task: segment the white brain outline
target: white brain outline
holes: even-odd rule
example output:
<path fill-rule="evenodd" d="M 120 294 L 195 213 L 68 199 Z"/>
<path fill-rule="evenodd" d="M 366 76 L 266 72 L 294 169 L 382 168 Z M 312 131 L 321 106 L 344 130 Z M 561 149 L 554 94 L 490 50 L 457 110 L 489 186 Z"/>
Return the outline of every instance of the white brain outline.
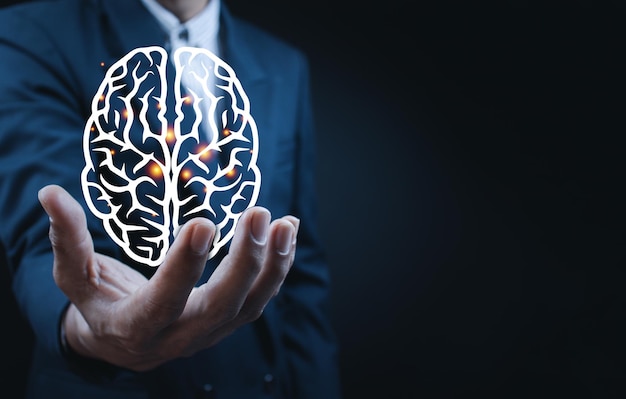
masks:
<path fill-rule="evenodd" d="M 85 163 L 81 176 L 83 194 L 90 211 L 101 220 L 106 231 L 132 260 L 155 267 L 162 263 L 176 233 L 185 222 L 196 216 L 208 217 L 217 225 L 216 236 L 208 257 L 213 257 L 233 236 L 236 224 L 243 211 L 255 204 L 260 190 L 261 174 L 257 166 L 258 146 L 258 131 L 250 110 L 250 102 L 234 71 L 228 64 L 206 49 L 187 47 L 177 48 L 172 57 L 175 74 L 173 85 L 168 85 L 167 75 L 168 53 L 161 47 L 151 46 L 134 49 L 109 68 L 92 101 L 90 117 L 85 125 L 83 137 L 83 151 Z"/>

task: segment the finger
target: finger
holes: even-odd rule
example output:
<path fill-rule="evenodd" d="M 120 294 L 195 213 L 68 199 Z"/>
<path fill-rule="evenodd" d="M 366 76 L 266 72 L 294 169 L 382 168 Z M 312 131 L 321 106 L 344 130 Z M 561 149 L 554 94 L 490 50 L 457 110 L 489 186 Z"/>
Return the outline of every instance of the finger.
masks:
<path fill-rule="evenodd" d="M 293 262 L 296 244 L 295 238 L 299 221 L 292 217 L 285 217 L 271 224 L 268 242 L 262 269 L 250 289 L 242 307 L 237 312 L 236 317 L 232 318 L 208 331 L 201 340 L 197 340 L 192 346 L 194 350 L 209 347 L 223 339 L 241 326 L 258 318 L 269 301 L 274 295 L 284 280 Z"/>
<path fill-rule="evenodd" d="M 202 287 L 202 311 L 211 323 L 207 328 L 212 330 L 221 324 L 230 321 L 236 317 L 261 269 L 264 261 L 265 251 L 268 239 L 271 215 L 267 209 L 260 207 L 252 207 L 245 211 L 237 224 L 235 234 L 231 242 L 229 253 L 221 262 L 205 286 Z"/>
<path fill-rule="evenodd" d="M 56 284 L 73 300 L 79 300 L 89 289 L 90 284 L 98 285 L 98 274 L 95 268 L 93 242 L 87 227 L 85 214 L 79 203 L 66 191 L 62 187 L 55 185 L 49 185 L 39 190 L 38 197 L 40 202 L 50 219 L 49 237 L 52 245 L 54 256 L 53 274 Z"/>
<path fill-rule="evenodd" d="M 294 226 L 295 230 L 295 232 L 292 243 L 292 249 L 290 261 L 292 264 L 295 258 L 297 241 L 298 230 L 299 232 L 300 221 L 297 217 L 290 215 L 288 215 L 281 218 L 288 221 Z"/>
<path fill-rule="evenodd" d="M 296 242 L 295 237 L 299 223 L 298 218 L 286 217 L 269 224 L 271 214 L 262 208 L 250 208 L 240 219 L 228 255 L 217 268 L 208 282 L 194 291 L 188 307 L 177 322 L 176 327 L 167 332 L 175 348 L 181 334 L 194 338 L 188 344 L 186 353 L 190 354 L 199 349 L 209 347 L 230 334 L 239 326 L 257 317 L 283 281 L 293 261 Z M 253 270 L 258 266 L 261 270 Z"/>
<path fill-rule="evenodd" d="M 137 300 L 141 302 L 142 311 L 140 317 L 156 328 L 161 328 L 171 323 L 182 313 L 190 293 L 203 272 L 215 233 L 215 225 L 207 219 L 195 218 L 186 223 L 179 232 L 164 262 L 150 280 L 137 295 Z"/>
<path fill-rule="evenodd" d="M 279 289 L 287 275 L 293 262 L 295 253 L 297 229 L 299 225 L 299 221 L 295 218 L 291 219 L 285 218 L 276 221 L 272 224 L 268 248 L 263 268 L 253 285 L 239 315 L 238 319 L 241 324 L 257 319 L 261 314 L 265 307 L 272 297 L 276 295 Z"/>

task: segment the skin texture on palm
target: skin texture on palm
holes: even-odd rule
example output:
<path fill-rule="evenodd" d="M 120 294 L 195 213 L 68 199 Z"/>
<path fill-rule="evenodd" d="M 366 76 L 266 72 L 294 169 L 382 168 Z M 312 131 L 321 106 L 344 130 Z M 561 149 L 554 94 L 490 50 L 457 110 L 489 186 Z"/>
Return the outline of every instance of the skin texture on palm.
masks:
<path fill-rule="evenodd" d="M 216 228 L 210 221 L 200 218 L 192 219 L 181 228 L 164 262 L 150 280 L 126 265 L 114 259 L 95 252 L 83 209 L 62 187 L 51 185 L 43 188 L 39 193 L 40 202 L 50 218 L 50 238 L 54 253 L 53 275 L 56 283 L 71 301 L 63 321 L 68 344 L 78 354 L 138 371 L 148 370 L 177 357 L 191 355 L 199 350 L 212 346 L 241 326 L 258 318 L 271 298 L 276 295 L 292 264 L 295 254 L 298 218 L 287 216 L 271 221 L 270 211 L 261 207 L 252 207 L 245 211 L 238 224 L 229 252 L 206 283 L 198 287 L 194 287 L 204 268 Z"/>

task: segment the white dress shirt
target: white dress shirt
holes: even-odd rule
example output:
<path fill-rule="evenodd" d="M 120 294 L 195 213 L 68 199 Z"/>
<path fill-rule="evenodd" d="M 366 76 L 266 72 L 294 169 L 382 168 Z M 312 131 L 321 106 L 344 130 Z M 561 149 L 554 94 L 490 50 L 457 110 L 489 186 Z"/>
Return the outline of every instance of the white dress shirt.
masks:
<path fill-rule="evenodd" d="M 219 43 L 218 39 L 219 23 L 220 0 L 209 0 L 207 4 L 202 11 L 186 22 L 181 23 L 177 17 L 163 6 L 156 0 L 143 0 L 141 1 L 161 25 L 169 37 L 168 49 L 170 53 L 180 47 L 185 46 L 200 47 L 208 50 L 219 56 Z"/>
<path fill-rule="evenodd" d="M 187 46 L 207 49 L 219 57 L 219 42 L 218 38 L 220 5 L 220 0 L 209 0 L 207 5 L 195 16 L 183 23 L 171 12 L 164 7 L 156 0 L 141 0 L 145 6 L 161 25 L 168 37 L 165 47 L 171 57 L 176 49 Z M 195 63 L 185 66 L 186 72 L 182 77 L 182 84 L 185 89 L 189 89 L 198 94 L 204 93 L 196 80 L 188 78 L 193 70 L 199 75 L 204 76 L 206 72 L 200 63 Z M 203 120 L 212 116 L 210 109 L 210 101 L 204 99 L 199 105 L 203 111 Z M 199 129 L 203 132 L 204 138 L 210 141 L 212 137 L 210 130 L 206 123 L 202 123 Z M 208 75 L 208 83 L 210 88 L 215 82 L 214 75 Z"/>

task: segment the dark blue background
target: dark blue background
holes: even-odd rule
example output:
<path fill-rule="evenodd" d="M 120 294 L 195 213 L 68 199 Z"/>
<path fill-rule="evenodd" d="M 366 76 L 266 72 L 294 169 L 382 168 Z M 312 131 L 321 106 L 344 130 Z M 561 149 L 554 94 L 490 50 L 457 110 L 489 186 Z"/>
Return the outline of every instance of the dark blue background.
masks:
<path fill-rule="evenodd" d="M 320 220 L 334 274 L 333 311 L 343 350 L 341 359 L 347 398 L 626 398 L 624 337 L 625 283 L 623 197 L 626 101 L 625 69 L 626 10 L 621 2 L 494 1 L 470 5 L 452 1 L 363 3 L 354 1 L 296 3 L 287 1 L 229 1 L 236 11 L 305 49 L 312 61 L 319 134 L 319 191 L 322 209 Z"/>
<path fill-rule="evenodd" d="M 341 361 L 346 399 L 393 398 L 623 398 L 626 392 L 625 312 L 624 161 L 626 90 L 626 7 L 620 1 L 497 1 L 468 5 L 460 1 L 406 2 L 395 0 L 372 4 L 354 1 L 316 2 L 225 0 L 235 12 L 304 49 L 311 61 L 318 129 L 320 224 L 333 272 L 333 317 L 342 346 Z M 14 345 L 9 346 L 6 364 L 21 364 Z M 9 343 L 21 337 L 9 330 Z"/>

